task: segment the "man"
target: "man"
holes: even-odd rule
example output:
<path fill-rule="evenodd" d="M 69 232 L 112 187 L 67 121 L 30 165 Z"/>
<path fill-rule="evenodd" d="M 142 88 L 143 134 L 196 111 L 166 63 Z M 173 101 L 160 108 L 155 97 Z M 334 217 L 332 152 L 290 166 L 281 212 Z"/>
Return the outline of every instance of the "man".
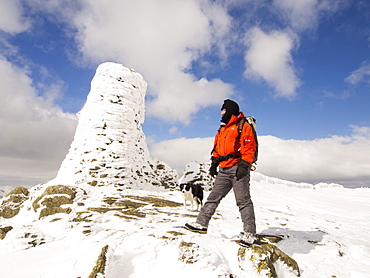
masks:
<path fill-rule="evenodd" d="M 254 243 L 256 239 L 256 230 L 254 209 L 250 194 L 250 171 L 256 149 L 256 142 L 252 128 L 248 123 L 244 124 L 239 136 L 238 123 L 244 116 L 243 112 L 239 112 L 239 107 L 237 103 L 229 99 L 226 99 L 221 109 L 221 125 L 215 137 L 211 160 L 212 162 L 209 170 L 211 175 L 216 177 L 213 188 L 206 202 L 199 213 L 195 223 L 186 223 L 185 227 L 191 231 L 201 233 L 207 233 L 208 225 L 220 202 L 229 192 L 233 188 L 237 206 L 238 206 L 243 224 L 244 233 L 240 243 L 241 245 L 248 246 Z M 216 171 L 219 165 L 219 173 Z"/>

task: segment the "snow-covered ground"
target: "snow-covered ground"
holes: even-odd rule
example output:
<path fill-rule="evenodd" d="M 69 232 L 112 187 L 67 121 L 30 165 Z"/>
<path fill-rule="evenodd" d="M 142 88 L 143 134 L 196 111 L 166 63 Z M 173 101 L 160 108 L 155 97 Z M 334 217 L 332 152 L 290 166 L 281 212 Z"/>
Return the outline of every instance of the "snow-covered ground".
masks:
<path fill-rule="evenodd" d="M 114 210 L 103 213 L 90 211 L 86 214 L 87 208 L 102 207 L 101 198 L 120 196 L 121 200 L 128 199 L 135 200 L 135 196 L 154 197 L 181 203 L 182 197 L 179 191 L 160 190 L 153 186 L 153 191 L 133 190 L 117 191 L 116 187 L 86 187 L 87 195 L 77 196 L 72 206 L 72 214 L 57 214 L 38 220 L 37 215 L 31 208 L 31 200 L 26 201 L 20 214 L 11 219 L 0 219 L 0 227 L 12 226 L 13 228 L 0 243 L 0 277 L 15 278 L 52 277 L 88 277 L 94 267 L 103 247 L 107 246 L 105 274 L 97 277 L 117 278 L 132 277 L 263 277 L 253 269 L 252 262 L 241 271 L 237 256 L 239 246 L 231 240 L 239 234 L 242 226 L 232 192 L 223 200 L 210 224 L 208 234 L 204 235 L 192 233 L 183 229 L 175 227 L 195 220 L 196 212 L 187 211 L 181 206 L 172 207 L 149 205 L 139 208 L 140 215 L 133 215 L 130 219 Z M 256 212 L 258 233 L 284 235 L 284 240 L 276 244 L 279 248 L 297 261 L 301 272 L 301 277 L 338 277 L 364 278 L 370 275 L 370 188 L 350 189 L 328 185 L 314 186 L 287 182 L 253 173 L 251 190 Z M 186 263 L 180 259 L 182 241 L 194 243 L 196 247 L 191 255 L 192 264 Z M 279 262 L 276 266 L 279 277 L 297 277 Z M 80 221 L 72 220 L 80 214 Z"/>

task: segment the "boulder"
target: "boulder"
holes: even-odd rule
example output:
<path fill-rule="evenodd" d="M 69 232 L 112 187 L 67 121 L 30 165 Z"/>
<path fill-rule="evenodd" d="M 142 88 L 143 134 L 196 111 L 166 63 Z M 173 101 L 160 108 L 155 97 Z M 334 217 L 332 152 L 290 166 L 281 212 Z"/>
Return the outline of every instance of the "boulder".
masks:
<path fill-rule="evenodd" d="M 38 209 L 42 208 L 39 216 L 40 219 L 46 216 L 51 215 L 58 213 L 64 213 L 68 214 L 73 210 L 68 206 L 61 207 L 64 205 L 73 204 L 73 201 L 76 196 L 76 189 L 68 186 L 60 185 L 56 185 L 54 186 L 50 186 L 45 189 L 44 193 L 40 196 L 33 202 L 32 207 L 36 213 Z"/>
<path fill-rule="evenodd" d="M 277 278 L 278 276 L 274 264 L 279 260 L 288 266 L 294 274 L 298 277 L 300 276 L 300 273 L 298 265 L 296 261 L 273 244 L 269 243 L 263 243 L 261 244 L 252 245 L 250 248 L 240 247 L 237 254 L 239 263 L 239 267 L 242 269 L 244 268 L 244 264 L 252 262 L 257 272 L 261 273 L 268 277 Z"/>
<path fill-rule="evenodd" d="M 17 215 L 19 212 L 22 205 L 29 197 L 29 191 L 24 187 L 17 187 L 8 193 L 4 198 L 0 207 L 0 216 L 4 218 L 11 218 Z"/>

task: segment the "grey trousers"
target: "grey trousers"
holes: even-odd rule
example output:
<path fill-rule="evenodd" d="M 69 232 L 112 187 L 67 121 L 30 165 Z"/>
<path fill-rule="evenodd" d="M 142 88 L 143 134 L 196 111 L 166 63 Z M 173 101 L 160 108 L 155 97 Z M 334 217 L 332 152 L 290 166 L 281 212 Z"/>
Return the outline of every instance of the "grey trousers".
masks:
<path fill-rule="evenodd" d="M 219 172 L 217 176 L 212 190 L 208 197 L 206 203 L 202 207 L 200 213 L 198 214 L 196 222 L 203 226 L 208 227 L 209 222 L 221 201 L 229 192 L 233 188 L 234 193 L 237 206 L 238 206 L 243 224 L 244 232 L 256 233 L 255 216 L 253 203 L 250 194 L 250 171 L 248 175 L 236 182 L 236 173 L 237 165 L 229 168 L 220 168 Z"/>

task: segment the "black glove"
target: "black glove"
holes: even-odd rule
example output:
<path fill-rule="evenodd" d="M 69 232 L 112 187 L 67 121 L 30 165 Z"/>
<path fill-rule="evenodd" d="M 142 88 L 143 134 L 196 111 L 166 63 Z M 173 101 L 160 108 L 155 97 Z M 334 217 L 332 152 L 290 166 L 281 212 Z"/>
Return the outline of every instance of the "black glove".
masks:
<path fill-rule="evenodd" d="M 250 171 L 250 164 L 246 161 L 245 160 L 241 160 L 238 166 L 236 171 L 236 175 L 237 181 L 248 175 Z"/>
<path fill-rule="evenodd" d="M 210 158 L 212 159 L 211 167 L 209 169 L 209 174 L 213 177 L 217 176 L 218 172 L 217 173 L 217 168 L 219 164 L 220 163 L 216 160 L 218 159 L 214 157 Z"/>

